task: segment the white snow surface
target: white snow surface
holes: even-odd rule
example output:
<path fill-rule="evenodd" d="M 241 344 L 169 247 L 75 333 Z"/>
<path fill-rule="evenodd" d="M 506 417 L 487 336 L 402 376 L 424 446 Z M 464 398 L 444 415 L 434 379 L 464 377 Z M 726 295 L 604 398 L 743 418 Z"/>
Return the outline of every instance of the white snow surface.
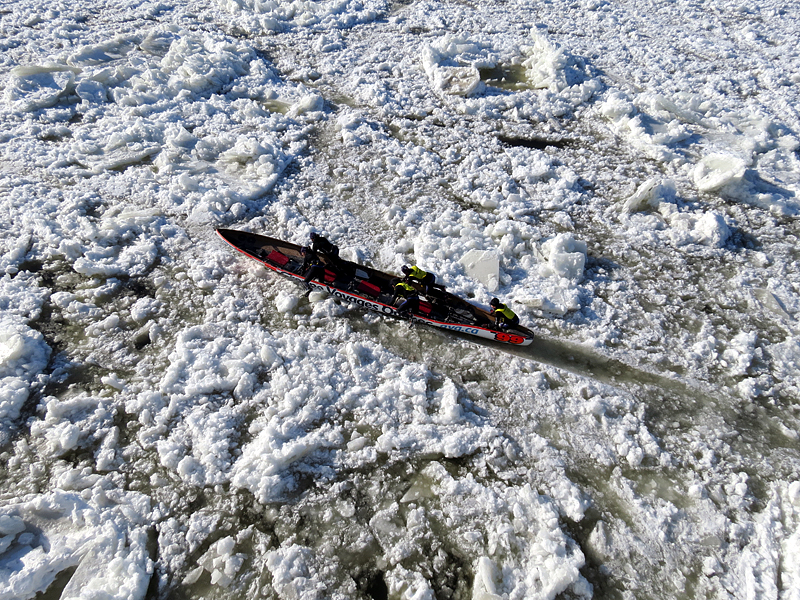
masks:
<path fill-rule="evenodd" d="M 0 15 L 0 600 L 103 598 L 445 599 L 670 598 L 800 599 L 800 116 L 800 6 L 784 2 L 596 1 L 442 3 L 425 0 L 250 0 L 131 2 L 8 0 Z M 304 244 L 315 230 L 340 245 L 344 257 L 391 273 L 410 263 L 435 273 L 448 290 L 484 306 L 499 296 L 538 334 L 529 349 L 487 344 L 390 320 L 320 293 L 310 294 L 235 252 L 214 235 L 214 227 L 239 228 Z"/>

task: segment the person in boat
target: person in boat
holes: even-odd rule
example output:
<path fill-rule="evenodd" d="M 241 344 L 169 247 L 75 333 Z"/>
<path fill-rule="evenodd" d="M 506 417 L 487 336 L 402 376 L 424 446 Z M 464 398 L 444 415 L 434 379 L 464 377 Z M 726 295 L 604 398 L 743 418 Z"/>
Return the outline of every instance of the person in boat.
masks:
<path fill-rule="evenodd" d="M 435 276 L 431 273 L 425 271 L 415 266 L 404 265 L 400 268 L 404 275 L 405 281 L 416 281 L 423 285 L 426 296 L 430 294 L 431 288 L 435 282 Z"/>
<path fill-rule="evenodd" d="M 506 329 L 518 326 L 519 324 L 519 317 L 506 305 L 500 302 L 498 298 L 493 298 L 490 303 L 491 310 L 490 314 L 494 316 L 496 324 L 499 329 Z"/>
<path fill-rule="evenodd" d="M 309 248 L 323 258 L 328 267 L 337 272 L 337 274 L 349 277 L 353 276 L 354 270 L 350 264 L 339 257 L 339 248 L 324 237 L 313 231 L 310 234 L 311 243 Z"/>
<path fill-rule="evenodd" d="M 304 259 L 302 267 L 302 271 L 305 273 L 304 282 L 308 288 L 310 281 L 315 280 L 322 281 L 325 270 L 325 265 L 317 253 L 311 248 L 307 246 L 302 246 L 300 252 Z"/>
<path fill-rule="evenodd" d="M 310 248 L 315 252 L 328 258 L 333 262 L 338 261 L 339 257 L 339 248 L 324 237 L 313 231 L 310 234 L 311 243 Z"/>
<path fill-rule="evenodd" d="M 403 298 L 403 302 L 397 307 L 398 316 L 409 316 L 410 313 L 418 311 L 420 301 L 419 294 L 416 289 L 408 282 L 404 280 L 393 279 L 393 292 L 392 305 L 396 302 L 398 298 Z"/>

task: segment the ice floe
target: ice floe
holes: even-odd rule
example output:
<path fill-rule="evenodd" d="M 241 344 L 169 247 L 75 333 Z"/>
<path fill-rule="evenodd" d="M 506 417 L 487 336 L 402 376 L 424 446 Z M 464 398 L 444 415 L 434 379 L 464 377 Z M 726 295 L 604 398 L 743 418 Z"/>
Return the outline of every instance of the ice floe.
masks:
<path fill-rule="evenodd" d="M 796 271 L 798 193 L 797 12 L 791 5 L 655 2 L 644 14 L 620 3 L 391 4 L 378 1 L 223 0 L 217 3 L 123 2 L 112 11 L 88 3 L 12 3 L 0 17 L 0 212 L 0 498 L 0 599 L 117 597 L 137 600 L 152 595 L 300 598 L 588 598 L 596 595 L 797 597 L 800 499 L 796 470 L 800 289 Z M 484 306 L 497 295 L 538 332 L 530 353 L 509 352 L 385 319 L 321 294 L 310 295 L 228 250 L 212 234 L 222 224 L 304 243 L 313 228 L 342 246 L 342 255 L 394 273 L 409 262 L 433 272 L 448 289 Z"/>

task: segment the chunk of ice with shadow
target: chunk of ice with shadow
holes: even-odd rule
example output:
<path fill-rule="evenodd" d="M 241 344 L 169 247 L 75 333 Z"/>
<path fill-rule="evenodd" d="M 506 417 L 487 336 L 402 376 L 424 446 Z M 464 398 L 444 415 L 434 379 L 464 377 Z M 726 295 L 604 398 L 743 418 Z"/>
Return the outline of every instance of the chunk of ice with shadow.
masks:
<path fill-rule="evenodd" d="M 459 262 L 464 266 L 466 274 L 470 277 L 477 280 L 486 286 L 488 291 L 493 292 L 497 290 L 499 285 L 499 256 L 494 252 L 490 251 L 473 249 L 466 253 Z"/>

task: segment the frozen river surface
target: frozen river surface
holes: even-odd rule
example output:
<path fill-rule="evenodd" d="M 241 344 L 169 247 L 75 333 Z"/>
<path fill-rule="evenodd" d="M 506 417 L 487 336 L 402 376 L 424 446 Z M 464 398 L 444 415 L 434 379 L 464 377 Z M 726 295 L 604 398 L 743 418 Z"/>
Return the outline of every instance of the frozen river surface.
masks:
<path fill-rule="evenodd" d="M 0 11 L 0 599 L 489 599 L 618 598 L 800 599 L 800 114 L 800 5 L 775 1 L 524 1 L 238 0 L 180 1 L 6 0 Z M 233 252 L 214 235 L 214 227 L 240 228 L 304 244 L 315 230 L 339 244 L 345 257 L 392 273 L 408 262 L 434 272 L 449 290 L 485 306 L 499 296 L 540 336 L 527 349 L 483 343 L 362 312 L 357 307 L 313 296 Z"/>

